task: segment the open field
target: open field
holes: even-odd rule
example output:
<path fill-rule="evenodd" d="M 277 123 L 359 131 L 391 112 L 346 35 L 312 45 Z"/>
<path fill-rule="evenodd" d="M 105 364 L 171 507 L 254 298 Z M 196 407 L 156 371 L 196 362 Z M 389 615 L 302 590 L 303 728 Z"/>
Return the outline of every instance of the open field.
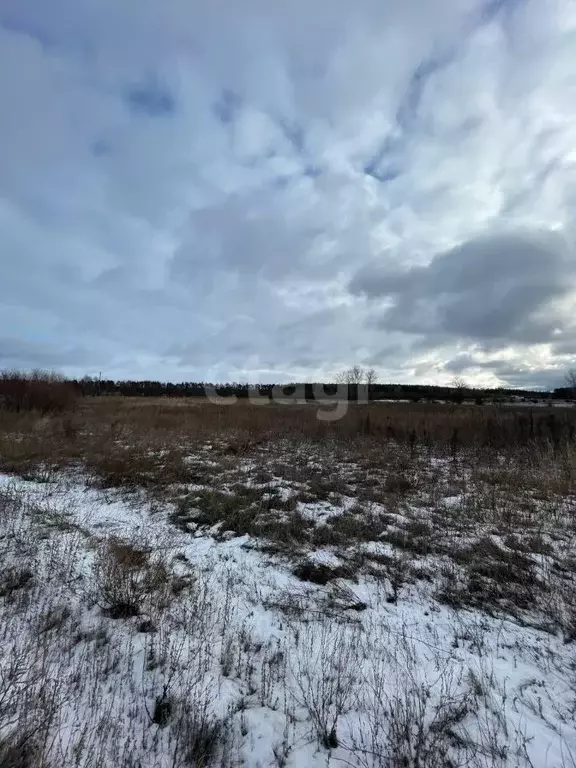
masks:
<path fill-rule="evenodd" d="M 576 411 L 405 404 L 353 405 L 340 421 L 319 421 L 314 405 L 217 406 L 206 402 L 110 398 L 81 399 L 75 408 L 56 415 L 0 411 L 0 767 L 187 766 L 437 768 L 444 766 L 576 766 Z"/>

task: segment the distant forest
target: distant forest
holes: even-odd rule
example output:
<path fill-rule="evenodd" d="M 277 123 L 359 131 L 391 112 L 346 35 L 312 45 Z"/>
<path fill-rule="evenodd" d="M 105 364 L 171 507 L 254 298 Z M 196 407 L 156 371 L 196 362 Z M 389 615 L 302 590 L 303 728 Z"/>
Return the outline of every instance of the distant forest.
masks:
<path fill-rule="evenodd" d="M 134 397 L 206 397 L 206 388 L 210 387 L 222 396 L 235 395 L 239 398 L 248 398 L 257 388 L 260 397 L 271 397 L 273 389 L 277 393 L 281 389 L 288 398 L 296 391 L 303 392 L 306 399 L 312 400 L 319 391 L 323 390 L 327 396 L 336 394 L 338 384 L 331 383 L 251 384 L 234 382 L 219 384 L 200 382 L 187 382 L 175 383 L 156 381 L 113 380 L 88 377 L 71 382 L 83 396 L 104 396 L 116 395 Z M 453 386 L 443 386 L 385 383 L 349 384 L 347 390 L 350 401 L 360 398 L 374 400 L 386 399 L 397 400 L 408 400 L 413 402 L 439 400 L 456 402 L 490 400 L 505 400 L 521 398 L 540 401 L 547 398 L 560 399 L 570 399 L 573 391 L 567 386 L 550 391 L 511 389 L 504 388 L 490 389 L 476 388 L 463 385 Z"/>

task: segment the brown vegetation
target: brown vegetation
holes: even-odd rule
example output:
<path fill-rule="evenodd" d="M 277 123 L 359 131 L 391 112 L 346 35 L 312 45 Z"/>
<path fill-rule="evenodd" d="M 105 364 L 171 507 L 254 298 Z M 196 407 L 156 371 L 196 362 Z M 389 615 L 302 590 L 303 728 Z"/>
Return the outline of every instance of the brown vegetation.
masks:
<path fill-rule="evenodd" d="M 311 551 L 327 546 L 341 557 L 342 571 L 352 577 L 360 569 L 389 581 L 388 593 L 396 600 L 403 582 L 427 577 L 421 561 L 431 556 L 447 560 L 445 583 L 436 593 L 443 602 L 526 610 L 551 589 L 556 573 L 562 573 L 567 596 L 575 571 L 566 560 L 574 538 L 573 518 L 576 481 L 576 411 L 402 404 L 351 405 L 343 419 L 331 423 L 317 420 L 315 405 L 253 405 L 245 402 L 229 406 L 186 400 L 152 400 L 106 397 L 81 399 L 74 411 L 63 414 L 0 410 L 0 469 L 48 484 L 55 470 L 70 468 L 84 472 L 93 486 L 124 492 L 144 491 L 154 501 L 169 501 L 171 522 L 186 532 L 208 531 L 214 537 L 249 536 L 253 544 L 305 564 Z M 129 591 L 140 583 L 141 574 L 108 557 L 111 581 L 121 583 L 116 570 L 121 570 Z M 312 581 L 324 580 L 326 574 L 303 570 L 300 577 Z M 536 556 L 550 559 L 546 570 L 537 577 Z M 389 551 L 367 551 L 373 543 Z"/>
<path fill-rule="evenodd" d="M 576 478 L 575 411 L 402 404 L 351 405 L 343 420 L 319 422 L 314 405 L 214 405 L 203 401 L 82 398 L 73 410 L 13 408 L 0 409 L 0 469 L 37 482 L 8 484 L 0 499 L 0 607 L 4 610 L 2 658 L 9 674 L 0 666 L 0 716 L 11 728 L 0 740 L 0 765 L 48 768 L 52 734 L 72 702 L 90 701 L 93 733 L 107 734 L 93 757 L 81 731 L 62 765 L 133 764 L 124 758 L 135 742 L 119 740 L 126 723 L 154 735 L 143 747 L 170 751 L 171 765 L 209 766 L 226 757 L 228 733 L 250 738 L 250 708 L 268 707 L 287 726 L 272 749 L 276 765 L 286 766 L 290 752 L 309 737 L 329 754 L 337 748 L 360 768 L 399 766 L 502 765 L 508 744 L 494 731 L 467 732 L 470 723 L 494 710 L 491 669 L 464 667 L 460 653 L 468 643 L 490 660 L 490 653 L 517 655 L 522 649 L 510 643 L 509 625 L 537 627 L 544 668 L 551 669 L 551 647 L 576 642 Z M 69 513 L 63 487 L 84 490 L 84 481 L 106 492 L 86 494 L 90 498 L 117 501 L 119 494 L 131 494 L 127 508 L 147 511 L 126 529 Z M 241 695 L 232 710 L 213 710 L 212 676 L 234 683 Z M 101 706 L 103 689 L 127 697 L 115 734 Z M 260 603 L 278 621 L 268 645 L 250 631 Z M 488 618 L 498 617 L 495 651 L 482 650 Z M 420 675 L 418 659 L 435 653 L 433 685 Z M 219 555 L 195 547 L 197 534 L 209 535 Z M 134 661 L 142 661 L 142 685 L 134 686 Z M 61 698 L 40 695 L 52 679 Z M 506 688 L 497 718 L 506 729 Z M 158 520 L 166 527 L 166 541 L 153 536 Z M 415 611 L 402 612 L 416 605 L 425 610 L 419 631 Z M 438 634 L 449 616 L 455 637 Z M 30 646 L 22 645 L 23 626 L 32 628 Z M 217 540 L 246 537 L 231 548 Z M 28 719 L 13 721 L 12 711 L 29 712 Z M 366 727 L 353 728 L 358 710 Z M 417 654 L 413 642 L 423 642 L 425 654 Z M 45 658 L 56 659 L 58 667 L 46 667 Z M 99 758 L 108 748 L 114 762 Z"/>
<path fill-rule="evenodd" d="M 119 397 L 86 398 L 79 401 L 73 412 L 63 414 L 75 401 L 67 382 L 42 374 L 26 377 L 4 373 L 0 379 L 0 436 L 17 434 L 32 454 L 36 456 L 39 442 L 51 444 L 48 453 L 54 458 L 54 447 L 63 457 L 89 460 L 114 476 L 125 459 L 142 478 L 157 466 L 151 452 L 160 449 L 189 453 L 197 443 L 212 439 L 221 441 L 220 450 L 231 457 L 245 456 L 266 442 L 289 439 L 365 443 L 402 443 L 414 450 L 422 447 L 447 449 L 455 453 L 469 449 L 516 450 L 534 446 L 559 448 L 576 440 L 576 409 L 534 409 L 486 406 L 459 406 L 436 404 L 351 404 L 343 417 L 332 422 L 317 419 L 318 410 L 327 412 L 328 406 L 281 404 L 255 405 L 243 402 L 225 406 L 197 400 L 123 398 Z M 52 417 L 41 423 L 31 412 Z M 171 466 L 171 482 L 175 481 L 173 462 L 162 462 Z M 398 481 L 394 490 L 401 490 L 404 482 Z M 1 450 L 4 459 L 9 452 Z"/>
<path fill-rule="evenodd" d="M 60 413 L 69 410 L 74 406 L 77 396 L 74 386 L 63 377 L 58 374 L 44 371 L 34 371 L 30 373 L 26 373 L 15 371 L 0 372 L 0 410 L 12 411 L 17 413 L 29 411 L 33 411 L 41 414 Z"/>

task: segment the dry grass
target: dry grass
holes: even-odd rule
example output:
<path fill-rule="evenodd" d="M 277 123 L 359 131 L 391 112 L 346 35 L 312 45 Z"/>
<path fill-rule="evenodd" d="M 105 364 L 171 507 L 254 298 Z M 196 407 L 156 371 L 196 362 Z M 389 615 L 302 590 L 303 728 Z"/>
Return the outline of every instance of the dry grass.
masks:
<path fill-rule="evenodd" d="M 315 405 L 215 405 L 208 402 L 103 398 L 82 399 L 74 412 L 63 415 L 0 411 L 0 469 L 49 484 L 56 469 L 82 470 L 93 486 L 131 493 L 143 491 L 158 502 L 172 502 L 171 520 L 179 529 L 192 533 L 209 531 L 214 537 L 246 536 L 256 545 L 303 564 L 302 579 L 327 582 L 334 576 L 307 567 L 309 553 L 325 547 L 341 559 L 343 573 L 354 575 L 360 570 L 387 581 L 387 593 L 392 603 L 400 599 L 404 583 L 429 577 L 428 558 L 444 561 L 445 576 L 437 594 L 443 602 L 519 613 L 543 604 L 548 594 L 561 595 L 562 606 L 556 610 L 552 623 L 572 637 L 576 604 L 569 596 L 575 570 L 569 558 L 576 531 L 576 470 L 575 411 L 543 409 L 526 412 L 508 408 L 402 404 L 350 405 L 345 418 L 334 422 L 318 421 Z"/>
<path fill-rule="evenodd" d="M 569 737 L 574 688 L 570 644 L 576 641 L 576 539 L 575 446 L 569 434 L 572 414 L 535 413 L 532 438 L 522 441 L 524 414 L 492 409 L 431 406 L 352 406 L 343 422 L 318 423 L 313 406 L 236 406 L 106 399 L 83 400 L 72 414 L 0 413 L 0 467 L 36 481 L 0 495 L 0 765 L 31 767 L 117 765 L 232 766 L 265 729 L 275 736 L 269 753 L 245 764 L 312 765 L 304 746 L 311 740 L 320 765 L 339 762 L 359 768 L 535 765 L 505 750 L 525 748 L 524 735 L 509 730 L 510 701 L 524 719 L 529 705 L 543 722 L 551 711 L 530 693 L 534 681 L 519 680 L 500 694 L 487 660 L 538 658 L 537 672 L 550 686 L 566 680 L 568 706 L 559 712 Z M 101 517 L 91 521 L 89 510 L 72 515 L 66 506 L 79 490 L 97 499 Z M 53 735 L 72 731 L 75 737 L 62 745 Z M 108 517 L 117 502 L 124 508 L 117 521 Z M 523 632 L 524 624 L 551 632 Z M 263 730 L 253 724 L 264 709 Z M 520 647 L 526 638 L 535 638 L 533 647 Z"/>
<path fill-rule="evenodd" d="M 440 450 L 456 459 L 473 451 L 489 456 L 508 451 L 533 459 L 535 451 L 552 452 L 571 482 L 574 467 L 571 458 L 566 464 L 566 446 L 573 446 L 576 433 L 576 410 L 565 409 L 523 411 L 510 408 L 408 404 L 351 405 L 343 418 L 336 421 L 318 421 L 316 405 L 252 405 L 244 402 L 229 407 L 204 402 L 103 397 L 82 399 L 73 413 L 41 416 L 38 412 L 0 410 L 0 467 L 20 474 L 42 465 L 59 466 L 80 461 L 107 487 L 157 487 L 197 481 L 206 472 L 183 461 L 209 440 L 222 458 L 232 461 L 257 454 L 270 445 L 282 441 L 296 453 L 298 444 L 306 439 L 348 454 L 351 447 L 359 457 L 371 460 L 363 465 L 372 472 L 380 460 L 375 449 L 389 444 L 406 446 L 406 452 L 395 459 L 396 472 L 388 474 L 384 490 L 391 495 L 407 495 L 415 482 L 412 459 L 423 450 Z M 335 472 L 328 478 L 325 465 L 310 481 L 306 492 L 318 499 L 327 498 L 336 483 Z"/>
<path fill-rule="evenodd" d="M 157 559 L 150 561 L 150 553 L 112 538 L 99 545 L 94 562 L 92 584 L 95 591 L 95 599 L 104 613 L 115 620 L 139 616 L 152 597 L 156 597 L 160 591 L 165 591 L 169 580 L 168 571 L 164 563 Z"/>

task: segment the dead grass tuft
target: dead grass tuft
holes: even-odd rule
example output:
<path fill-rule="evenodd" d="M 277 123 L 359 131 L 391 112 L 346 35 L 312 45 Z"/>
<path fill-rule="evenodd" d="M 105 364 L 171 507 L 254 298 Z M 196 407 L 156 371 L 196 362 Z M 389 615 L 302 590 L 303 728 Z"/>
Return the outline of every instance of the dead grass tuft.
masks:
<path fill-rule="evenodd" d="M 152 556 L 149 552 L 122 542 L 113 537 L 98 545 L 93 567 L 92 579 L 95 592 L 95 600 L 105 614 L 114 619 L 125 619 L 137 616 L 149 609 L 152 601 L 157 608 L 168 599 L 171 579 L 166 565 L 158 554 Z"/>
<path fill-rule="evenodd" d="M 308 560 L 304 560 L 296 565 L 293 569 L 293 574 L 301 580 L 321 585 L 325 585 L 329 582 L 336 579 L 352 579 L 353 575 L 350 569 L 344 566 L 333 566 L 323 563 L 318 563 Z"/>

